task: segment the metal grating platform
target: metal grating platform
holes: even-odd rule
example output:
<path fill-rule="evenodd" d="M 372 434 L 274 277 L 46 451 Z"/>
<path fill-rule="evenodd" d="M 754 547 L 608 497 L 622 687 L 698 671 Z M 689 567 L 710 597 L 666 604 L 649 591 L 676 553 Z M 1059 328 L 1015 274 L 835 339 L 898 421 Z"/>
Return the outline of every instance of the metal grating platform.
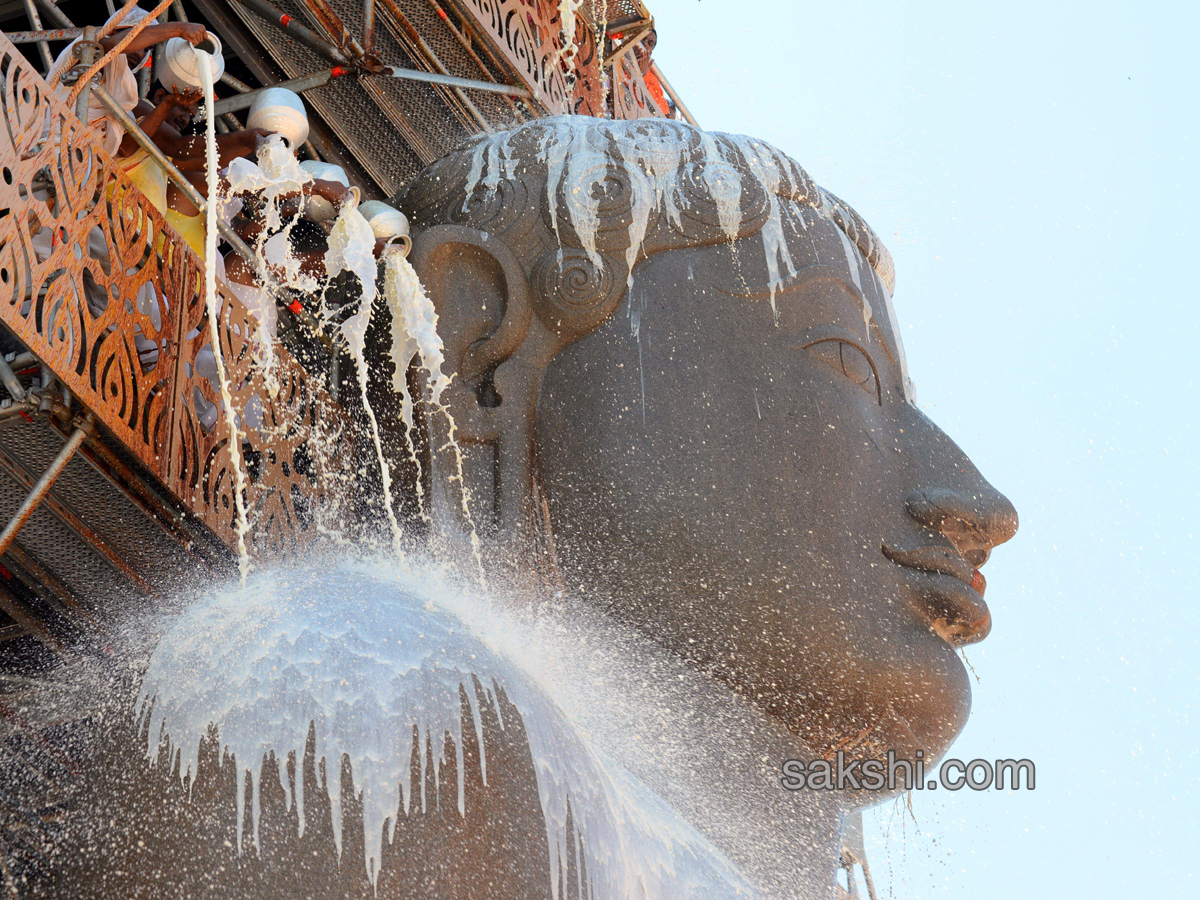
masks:
<path fill-rule="evenodd" d="M 383 197 L 395 194 L 422 168 L 485 127 L 449 88 L 378 76 L 342 77 L 304 95 L 375 182 Z M 397 0 L 397 6 L 450 72 L 460 76 L 502 81 L 509 77 L 467 49 L 448 23 L 438 17 L 427 0 Z M 235 3 L 232 9 L 288 77 L 297 77 L 330 67 L 328 62 L 303 45 Z M 425 71 L 435 71 L 399 23 L 381 4 L 376 10 L 375 53 L 385 64 Z M 485 118 L 488 127 L 505 128 L 519 123 L 522 118 L 515 104 L 499 96 L 477 94 L 470 99 Z M 353 35 L 363 33 L 362 4 L 335 0 L 331 4 Z M 279 0 L 278 8 L 320 33 L 325 31 L 300 0 Z"/>

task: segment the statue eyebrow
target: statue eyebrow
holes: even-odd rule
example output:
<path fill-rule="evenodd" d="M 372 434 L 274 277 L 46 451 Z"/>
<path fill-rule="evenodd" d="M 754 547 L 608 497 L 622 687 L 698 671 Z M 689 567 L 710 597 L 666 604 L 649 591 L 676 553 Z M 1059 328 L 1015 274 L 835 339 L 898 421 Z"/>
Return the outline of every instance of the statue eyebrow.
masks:
<path fill-rule="evenodd" d="M 793 278 L 788 279 L 781 289 L 784 290 L 804 284 L 812 284 L 830 280 L 854 298 L 863 314 L 867 342 L 872 344 L 871 337 L 873 331 L 875 340 L 883 349 L 887 356 L 894 364 L 899 357 L 891 345 L 875 311 L 864 293 L 846 279 L 838 269 L 824 264 L 814 264 L 798 270 Z M 740 293 L 736 296 L 757 297 L 758 291 L 751 288 L 751 292 Z M 830 327 L 838 327 L 829 322 Z M 765 288 L 762 295 L 766 295 Z"/>

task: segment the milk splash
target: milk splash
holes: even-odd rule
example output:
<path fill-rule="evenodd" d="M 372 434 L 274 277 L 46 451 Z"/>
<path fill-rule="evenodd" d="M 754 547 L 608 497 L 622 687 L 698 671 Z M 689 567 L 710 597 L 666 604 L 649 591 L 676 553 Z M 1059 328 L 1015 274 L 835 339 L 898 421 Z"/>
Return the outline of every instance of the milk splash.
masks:
<path fill-rule="evenodd" d="M 584 840 L 590 897 L 609 898 L 646 897 L 686 900 L 756 896 L 754 890 L 718 848 L 678 816 L 659 796 L 618 764 L 582 743 L 579 725 L 568 720 L 539 677 L 521 666 L 528 653 L 515 653 L 531 624 L 498 614 L 494 605 L 415 560 L 403 570 L 388 558 L 318 568 L 255 572 L 247 590 L 216 589 L 192 605 L 163 638 L 150 661 L 141 692 L 141 710 L 150 717 L 148 752 L 156 759 L 159 734 L 169 734 L 168 760 L 181 753 L 181 773 L 198 771 L 198 747 L 212 721 L 219 725 L 221 742 L 238 764 L 237 835 L 243 833 L 247 776 L 251 778 L 250 812 L 256 829 L 260 821 L 258 762 L 271 750 L 280 764 L 291 751 L 303 756 L 310 722 L 315 724 L 317 758 L 335 766 L 347 754 L 362 801 L 367 870 L 376 873 L 384 844 L 412 808 L 428 801 L 409 784 L 413 726 L 417 726 L 422 749 L 431 741 L 434 760 L 446 760 L 451 737 L 457 759 L 459 813 L 465 810 L 461 690 L 471 709 L 466 724 L 477 732 L 482 779 L 489 777 L 480 709 L 497 702 L 497 685 L 520 712 L 534 763 L 550 848 L 551 884 L 559 884 L 559 859 L 576 848 L 566 832 L 568 808 Z M 330 791 L 335 842 L 344 847 L 339 792 Z M 286 799 L 296 807 L 301 829 L 305 827 L 303 787 Z M 433 779 L 422 752 L 421 784 Z"/>
<path fill-rule="evenodd" d="M 229 431 L 229 453 L 234 476 L 234 500 L 236 512 L 236 530 L 240 577 L 243 585 L 251 568 L 245 539 L 250 529 L 245 504 L 245 475 L 243 470 L 241 447 L 242 439 L 229 381 L 223 358 L 219 329 L 220 307 L 216 291 L 216 271 L 218 220 L 217 209 L 218 161 L 215 136 L 214 93 L 211 55 L 198 48 L 193 48 L 207 111 L 205 136 L 206 152 L 206 174 L 210 197 L 206 204 L 205 267 L 205 294 L 211 341 L 220 388 L 224 413 Z"/>

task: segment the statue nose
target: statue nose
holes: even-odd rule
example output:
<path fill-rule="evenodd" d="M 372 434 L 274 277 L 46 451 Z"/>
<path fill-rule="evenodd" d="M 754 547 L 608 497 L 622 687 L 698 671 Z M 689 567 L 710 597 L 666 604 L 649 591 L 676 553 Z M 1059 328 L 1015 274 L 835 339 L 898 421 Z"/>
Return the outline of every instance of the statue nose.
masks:
<path fill-rule="evenodd" d="M 1011 539 L 1018 529 L 1018 517 L 1015 507 L 1005 496 L 985 482 L 973 491 L 942 487 L 918 489 L 909 494 L 905 502 L 906 510 L 913 519 L 927 528 L 940 532 L 952 542 L 960 554 L 977 569 L 986 562 L 992 548 Z"/>

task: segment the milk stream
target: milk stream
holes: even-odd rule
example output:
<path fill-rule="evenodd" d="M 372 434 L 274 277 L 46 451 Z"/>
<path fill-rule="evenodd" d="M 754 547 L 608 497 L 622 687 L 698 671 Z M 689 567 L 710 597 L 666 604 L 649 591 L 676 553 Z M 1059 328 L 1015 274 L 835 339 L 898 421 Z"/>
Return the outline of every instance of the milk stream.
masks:
<path fill-rule="evenodd" d="M 576 38 L 577 18 L 578 9 L 582 4 L 582 0 L 558 0 L 558 8 L 560 16 L 562 47 L 559 53 L 558 58 L 566 71 L 567 82 L 569 86 L 573 86 L 575 81 L 574 64 L 579 48 Z"/>
<path fill-rule="evenodd" d="M 471 550 L 481 583 L 486 587 L 480 540 L 470 510 L 470 492 L 465 483 L 463 453 L 456 438 L 457 426 L 451 413 L 441 398 L 452 377 L 443 371 L 445 360 L 443 343 L 437 331 L 437 314 L 414 269 L 403 255 L 391 252 L 385 259 L 384 286 L 392 321 L 393 342 L 390 353 L 394 367 L 393 388 L 402 397 L 402 409 L 410 458 L 419 468 L 411 438 L 413 400 L 408 391 L 406 374 L 413 359 L 418 355 L 428 380 L 431 405 L 443 417 L 447 427 L 447 440 L 435 452 L 452 454 L 454 474 L 448 477 L 459 485 L 460 507 L 467 530 Z M 422 499 L 423 491 L 418 478 L 418 500 Z"/>
<path fill-rule="evenodd" d="M 242 438 L 222 353 L 219 328 L 220 310 L 216 289 L 217 225 L 218 161 L 215 137 L 214 93 L 210 54 L 198 48 L 193 48 L 204 94 L 205 107 L 207 111 L 205 136 L 206 150 L 206 174 L 209 191 L 206 205 L 205 268 L 205 296 L 210 335 L 222 400 L 222 405 L 229 433 L 229 452 L 234 481 L 233 488 L 236 516 L 236 531 L 240 578 L 244 585 L 250 569 L 250 562 L 245 538 L 250 529 L 245 504 L 245 476 L 243 471 L 241 449 Z"/>

